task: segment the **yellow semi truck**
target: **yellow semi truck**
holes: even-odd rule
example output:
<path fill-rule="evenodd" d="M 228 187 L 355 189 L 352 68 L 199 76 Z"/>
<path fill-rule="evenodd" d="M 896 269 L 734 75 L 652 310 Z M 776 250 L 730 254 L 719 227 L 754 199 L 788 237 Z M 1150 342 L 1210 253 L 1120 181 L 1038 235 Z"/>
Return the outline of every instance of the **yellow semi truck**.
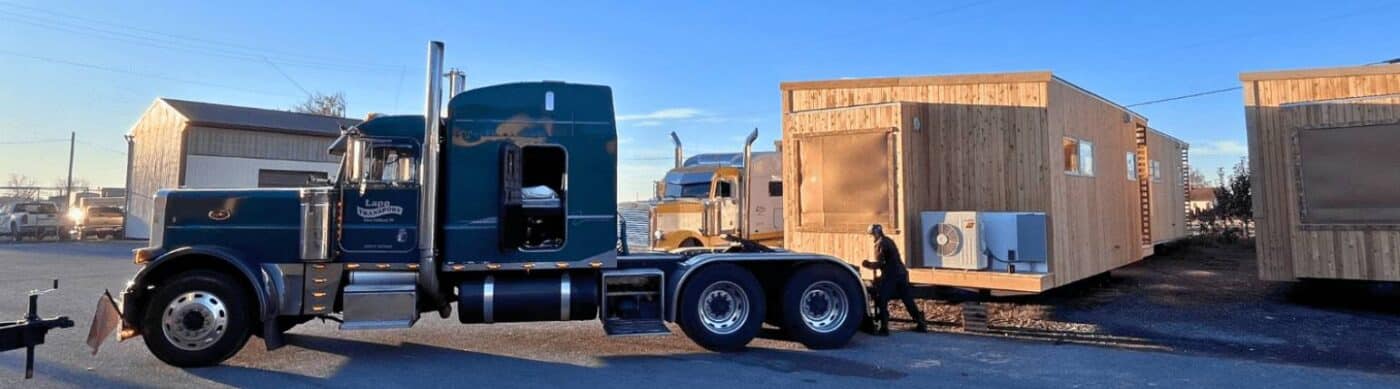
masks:
<path fill-rule="evenodd" d="M 756 130 L 748 136 L 742 153 L 723 153 L 699 154 L 685 159 L 680 138 L 674 132 L 670 134 L 675 145 L 675 165 L 656 186 L 656 202 L 652 209 L 650 219 L 650 242 L 652 249 L 666 251 L 681 249 L 727 247 L 732 243 L 725 239 L 725 235 L 736 236 L 771 246 L 781 246 L 783 239 L 781 154 L 777 152 L 752 152 L 752 143 L 758 138 Z"/>

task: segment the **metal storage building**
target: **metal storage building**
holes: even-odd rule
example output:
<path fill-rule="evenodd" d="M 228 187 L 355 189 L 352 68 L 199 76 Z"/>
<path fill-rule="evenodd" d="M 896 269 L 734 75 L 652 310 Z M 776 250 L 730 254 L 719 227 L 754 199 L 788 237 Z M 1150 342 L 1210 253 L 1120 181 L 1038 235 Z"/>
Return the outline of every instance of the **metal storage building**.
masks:
<path fill-rule="evenodd" d="M 914 283 L 1029 293 L 1040 292 L 1124 266 L 1152 254 L 1154 245 L 1185 236 L 1185 143 L 1148 127 L 1146 118 L 1047 72 L 1016 73 L 789 82 L 781 84 L 785 194 L 785 247 L 797 251 L 825 253 L 856 263 L 873 256 L 872 242 L 865 232 L 867 225 L 879 223 L 900 248 Z M 940 239 L 926 232 L 920 214 L 927 211 L 1033 212 L 1042 215 L 1041 261 L 1029 271 L 936 268 L 923 252 L 925 243 Z"/>
<path fill-rule="evenodd" d="M 1248 73 L 1239 75 L 1243 85 L 1248 136 L 1259 275 L 1263 280 L 1290 281 L 1309 278 L 1384 281 L 1400 281 L 1400 64 Z"/>
<path fill-rule="evenodd" d="M 157 98 L 129 131 L 125 235 L 129 238 L 148 238 L 153 194 L 159 189 L 176 188 L 288 187 L 304 185 L 309 177 L 327 177 L 334 174 L 339 162 L 328 155 L 326 149 L 343 128 L 360 122 L 354 119 L 161 98 Z"/>

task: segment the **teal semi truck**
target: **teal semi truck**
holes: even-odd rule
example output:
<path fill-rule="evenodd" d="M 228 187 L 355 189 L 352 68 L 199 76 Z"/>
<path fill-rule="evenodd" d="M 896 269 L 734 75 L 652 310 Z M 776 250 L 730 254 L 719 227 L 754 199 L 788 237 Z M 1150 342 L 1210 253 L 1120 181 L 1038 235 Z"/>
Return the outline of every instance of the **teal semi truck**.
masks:
<path fill-rule="evenodd" d="M 112 331 L 122 340 L 141 336 L 154 356 L 174 366 L 212 366 L 232 356 L 254 335 L 262 337 L 270 350 L 283 345 L 282 334 L 293 326 L 317 318 L 338 321 L 342 330 L 408 328 L 425 313 L 451 318 L 454 308 L 460 323 L 489 323 L 600 320 L 609 336 L 667 334 L 670 321 L 701 346 L 722 352 L 744 348 L 767 321 L 810 348 L 831 348 L 846 345 L 866 316 L 867 296 L 857 269 L 837 258 L 776 250 L 748 242 L 717 252 L 679 254 L 630 251 L 620 242 L 616 195 L 617 135 L 610 87 L 554 82 L 523 82 L 477 88 L 451 96 L 441 113 L 442 43 L 429 44 L 424 115 L 376 116 L 346 130 L 327 150 L 342 159 L 340 172 L 322 187 L 290 189 L 161 190 L 154 198 L 153 233 L 148 247 L 133 251 L 139 270 L 118 299 L 104 294 L 88 340 L 95 350 Z"/>

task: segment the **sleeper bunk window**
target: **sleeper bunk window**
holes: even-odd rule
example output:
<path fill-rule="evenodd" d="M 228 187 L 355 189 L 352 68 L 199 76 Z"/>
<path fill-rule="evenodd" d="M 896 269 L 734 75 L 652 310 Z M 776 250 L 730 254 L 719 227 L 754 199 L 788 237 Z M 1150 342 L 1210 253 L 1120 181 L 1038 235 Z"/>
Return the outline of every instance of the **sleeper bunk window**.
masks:
<path fill-rule="evenodd" d="M 1300 194 L 1302 223 L 1316 225 L 1346 225 L 1371 224 L 1400 225 L 1400 169 L 1400 153 L 1393 152 L 1395 145 L 1400 144 L 1400 123 L 1298 130 L 1295 137 L 1298 173 L 1294 179 Z"/>
<path fill-rule="evenodd" d="M 886 128 L 800 136 L 795 140 L 798 157 L 798 229 L 817 232 L 861 232 L 872 224 L 895 225 L 894 147 L 892 129 Z"/>

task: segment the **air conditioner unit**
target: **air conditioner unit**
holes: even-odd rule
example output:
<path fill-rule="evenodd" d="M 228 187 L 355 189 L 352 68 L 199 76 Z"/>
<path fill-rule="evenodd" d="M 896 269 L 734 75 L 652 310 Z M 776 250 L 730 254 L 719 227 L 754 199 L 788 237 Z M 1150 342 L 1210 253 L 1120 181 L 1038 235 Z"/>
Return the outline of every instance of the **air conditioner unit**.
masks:
<path fill-rule="evenodd" d="M 923 262 L 924 267 L 970 270 L 979 270 L 987 268 L 987 258 L 981 253 L 980 221 L 978 212 L 924 212 L 920 214 L 922 220 Z"/>
<path fill-rule="evenodd" d="M 1047 228 L 1045 213 L 1031 212 L 984 212 L 963 211 L 959 212 L 921 212 L 923 251 L 923 267 L 969 270 L 1014 271 L 1020 273 L 1048 273 Z"/>

